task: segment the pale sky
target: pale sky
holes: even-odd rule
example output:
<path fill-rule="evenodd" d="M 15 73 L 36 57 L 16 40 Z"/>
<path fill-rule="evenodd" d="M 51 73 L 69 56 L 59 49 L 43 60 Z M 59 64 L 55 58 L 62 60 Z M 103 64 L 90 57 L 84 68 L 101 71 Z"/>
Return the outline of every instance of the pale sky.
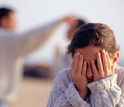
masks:
<path fill-rule="evenodd" d="M 120 45 L 121 48 L 120 53 L 120 58 L 119 63 L 123 61 L 124 59 L 124 54 L 123 56 L 124 50 L 124 39 L 123 35 L 124 31 L 124 26 L 123 28 L 124 23 L 123 18 L 124 20 L 124 0 L 0 0 L 0 6 L 6 6 L 6 5 L 14 8 L 16 11 L 18 18 L 18 26 L 17 31 L 19 32 L 23 32 L 42 25 L 46 23 L 51 22 L 57 19 L 58 20 L 64 16 L 70 14 L 85 18 L 88 22 L 97 22 L 106 24 L 112 28 L 115 34 L 116 40 L 117 40 L 117 44 Z M 28 56 L 27 61 L 27 62 L 34 63 L 48 63 L 50 64 L 52 62 L 54 53 L 54 46 L 59 43 L 64 45 L 62 46 L 65 46 L 66 45 L 62 42 L 65 40 L 65 36 L 67 28 L 67 26 L 66 25 L 62 25 L 58 30 L 55 35 L 48 44 L 46 44 L 39 50 L 35 54 Z M 49 56 L 47 53 L 46 55 L 46 51 L 48 53 L 49 51 Z"/>

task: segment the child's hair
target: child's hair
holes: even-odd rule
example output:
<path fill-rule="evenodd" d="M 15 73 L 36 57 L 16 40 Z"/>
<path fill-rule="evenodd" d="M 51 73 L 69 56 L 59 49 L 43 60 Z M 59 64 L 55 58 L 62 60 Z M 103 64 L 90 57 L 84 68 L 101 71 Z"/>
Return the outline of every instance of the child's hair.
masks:
<path fill-rule="evenodd" d="M 111 58 L 112 58 L 115 52 L 119 51 L 119 46 L 116 45 L 116 42 L 113 31 L 106 25 L 105 24 L 97 23 L 89 23 L 84 25 L 83 25 L 76 31 L 70 44 L 68 47 L 68 51 L 67 52 L 68 54 L 72 54 L 72 58 L 73 57 L 75 53 L 75 49 L 82 48 L 89 46 L 92 46 L 99 47 L 106 50 Z"/>

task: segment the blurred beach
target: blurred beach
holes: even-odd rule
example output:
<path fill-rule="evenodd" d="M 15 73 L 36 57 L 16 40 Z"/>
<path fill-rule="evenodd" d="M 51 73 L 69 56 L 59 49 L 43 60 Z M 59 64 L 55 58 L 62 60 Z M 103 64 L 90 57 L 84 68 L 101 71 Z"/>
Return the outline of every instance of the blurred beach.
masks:
<path fill-rule="evenodd" d="M 49 79 L 38 79 L 26 77 L 23 80 L 23 81 L 21 85 L 20 94 L 19 92 L 18 98 L 15 104 L 11 105 L 11 107 L 46 107 L 46 106 L 48 99 L 50 91 L 51 91 L 53 80 Z"/>
<path fill-rule="evenodd" d="M 3 58 L 3 61 L 0 59 L 1 61 L 0 71 L 1 79 L 0 81 L 1 90 L 3 86 L 2 85 L 8 86 L 6 85 L 8 82 L 9 86 L 12 86 L 12 88 L 19 87 L 19 95 L 17 96 L 17 101 L 10 106 L 8 107 L 46 107 L 50 92 L 52 88 L 53 80 L 52 79 L 48 79 L 49 77 L 55 76 L 55 74 L 60 71 L 60 69 L 56 69 L 60 67 L 58 65 L 62 66 L 62 64 L 60 64 L 61 57 L 60 57 L 57 59 L 57 52 L 59 53 L 65 52 L 66 54 L 68 43 L 71 43 L 67 39 L 68 30 L 70 27 L 67 23 L 63 23 L 61 26 L 58 27 L 58 29 L 54 32 L 53 37 L 48 40 L 44 45 L 36 49 L 35 51 L 27 53 L 27 56 L 26 56 L 23 58 L 24 61 L 24 68 L 25 68 L 23 71 L 20 69 L 21 67 L 19 67 L 23 65 L 21 61 L 22 61 L 21 58 L 23 55 L 20 55 L 21 53 L 20 52 L 15 52 L 13 50 L 16 49 L 15 46 L 18 46 L 18 45 L 11 45 L 14 46 L 13 48 L 9 48 L 11 44 L 6 46 L 4 45 L 5 43 L 8 43 L 9 40 L 15 40 L 15 39 L 8 39 L 7 42 L 2 41 L 3 45 L 0 45 L 2 48 L 0 52 L 2 53 L 3 55 L 1 58 Z M 0 0 L 0 6 L 12 7 L 14 10 L 17 16 L 17 26 L 14 33 L 17 33 L 19 35 L 39 27 L 43 25 L 46 25 L 63 19 L 65 16 L 72 15 L 72 16 L 75 16 L 77 18 L 85 19 L 87 22 L 98 22 L 98 23 L 103 23 L 109 25 L 109 27 L 111 27 L 114 32 L 118 46 L 119 45 L 121 48 L 120 52 L 120 57 L 118 62 L 119 65 L 124 66 L 124 63 L 123 60 L 124 60 L 124 56 L 123 53 L 124 53 L 124 42 L 123 42 L 124 36 L 123 36 L 124 28 L 123 29 L 124 21 L 123 20 L 124 19 L 124 13 L 123 10 L 124 10 L 124 1 L 122 0 L 117 1 L 115 0 L 114 2 L 113 0 L 104 0 L 105 1 L 95 0 L 95 1 L 87 0 L 86 2 L 85 0 L 79 0 L 79 1 L 75 0 L 62 0 L 62 1 L 59 1 L 59 0 L 52 0 L 51 2 L 50 0 L 35 0 L 35 1 L 31 0 Z M 32 45 L 31 48 L 34 47 L 35 44 L 42 42 L 42 38 L 41 41 L 39 41 L 40 39 L 38 39 L 39 42 L 37 42 L 35 43 L 35 39 L 34 39 L 31 42 L 29 42 L 30 45 L 29 46 Z M 21 47 L 23 46 L 23 48 L 16 48 L 19 49 L 23 51 L 25 46 L 23 46 L 24 45 L 24 43 L 22 42 L 22 45 L 20 45 Z M 18 57 L 18 60 L 15 59 L 17 53 L 20 55 L 20 57 Z M 26 76 L 34 76 L 35 78 L 32 78 L 32 77 L 26 77 L 24 76 L 25 74 Z M 29 40 L 29 39 L 27 39 L 25 40 L 25 44 L 28 43 L 27 40 Z M 23 78 L 22 81 L 19 81 L 22 76 L 24 76 Z M 4 76 L 1 75 L 2 74 L 4 75 L 5 74 L 6 79 L 3 78 Z M 9 87 L 7 90 L 10 90 L 11 91 L 11 88 Z M 67 62 L 68 61 L 63 58 L 65 62 Z M 12 78 L 8 81 L 8 77 Z M 22 72 L 24 72 L 24 75 L 21 75 Z M 21 86 L 18 84 L 18 82 L 20 83 L 21 82 Z M 14 70 L 17 71 L 15 73 L 13 72 Z M 11 73 L 11 75 L 8 73 L 13 72 L 13 74 Z M 26 48 L 26 51 L 30 48 Z M 11 61 L 12 58 L 14 58 L 14 60 Z M 66 65 L 68 65 L 66 63 L 62 63 Z M 0 94 L 4 92 L 0 91 Z M 14 80 L 14 78 L 13 77 L 16 77 L 16 79 Z M 12 42 L 12 43 L 16 43 L 16 42 Z M 13 83 L 10 85 L 11 82 Z M 6 89 L 3 88 L 5 91 Z M 10 54 L 13 56 L 10 56 Z M 60 55 L 63 55 L 63 54 L 60 54 Z M 10 70 L 13 67 L 13 69 Z M 13 77 L 10 77 L 10 76 L 13 76 Z M 17 89 L 15 89 L 16 90 L 18 91 Z M 6 50 L 6 52 L 4 52 Z M 62 50 L 62 52 L 60 50 Z M 2 64 L 4 64 L 4 66 Z M 10 66 L 10 68 L 8 66 Z M 53 68 L 55 68 L 55 70 Z M 27 72 L 25 72 L 27 70 Z M 7 91 L 7 92 L 9 92 L 9 91 Z"/>

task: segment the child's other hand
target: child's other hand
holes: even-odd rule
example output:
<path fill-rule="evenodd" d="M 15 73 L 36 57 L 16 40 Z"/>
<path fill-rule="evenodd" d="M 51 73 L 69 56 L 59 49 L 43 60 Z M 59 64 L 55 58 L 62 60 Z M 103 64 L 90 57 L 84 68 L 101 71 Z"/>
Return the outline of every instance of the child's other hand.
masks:
<path fill-rule="evenodd" d="M 106 50 L 102 50 L 100 54 L 99 52 L 97 55 L 97 64 L 96 66 L 93 60 L 91 62 L 92 68 L 94 75 L 94 81 L 98 81 L 105 78 L 110 76 L 114 74 L 114 70 L 112 69 L 111 68 L 111 62 L 107 52 L 104 51 Z"/>

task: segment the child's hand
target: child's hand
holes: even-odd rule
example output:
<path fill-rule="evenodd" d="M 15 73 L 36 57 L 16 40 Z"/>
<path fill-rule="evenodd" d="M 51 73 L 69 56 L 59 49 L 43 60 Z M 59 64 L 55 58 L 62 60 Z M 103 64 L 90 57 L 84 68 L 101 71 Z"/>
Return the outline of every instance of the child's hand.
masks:
<path fill-rule="evenodd" d="M 111 62 L 107 52 L 104 51 L 106 50 L 102 50 L 100 54 L 99 52 L 97 55 L 97 64 L 96 66 L 93 60 L 91 62 L 92 68 L 94 75 L 94 81 L 98 81 L 107 77 L 112 76 L 110 75 L 114 74 L 114 71 L 111 67 Z"/>
<path fill-rule="evenodd" d="M 79 92 L 80 95 L 84 100 L 87 94 L 88 88 L 87 89 L 88 80 L 87 82 L 86 72 L 87 66 L 86 61 L 83 61 L 83 55 L 80 55 L 80 53 L 76 53 L 78 54 L 75 54 L 71 67 L 71 73 L 75 86 Z"/>

